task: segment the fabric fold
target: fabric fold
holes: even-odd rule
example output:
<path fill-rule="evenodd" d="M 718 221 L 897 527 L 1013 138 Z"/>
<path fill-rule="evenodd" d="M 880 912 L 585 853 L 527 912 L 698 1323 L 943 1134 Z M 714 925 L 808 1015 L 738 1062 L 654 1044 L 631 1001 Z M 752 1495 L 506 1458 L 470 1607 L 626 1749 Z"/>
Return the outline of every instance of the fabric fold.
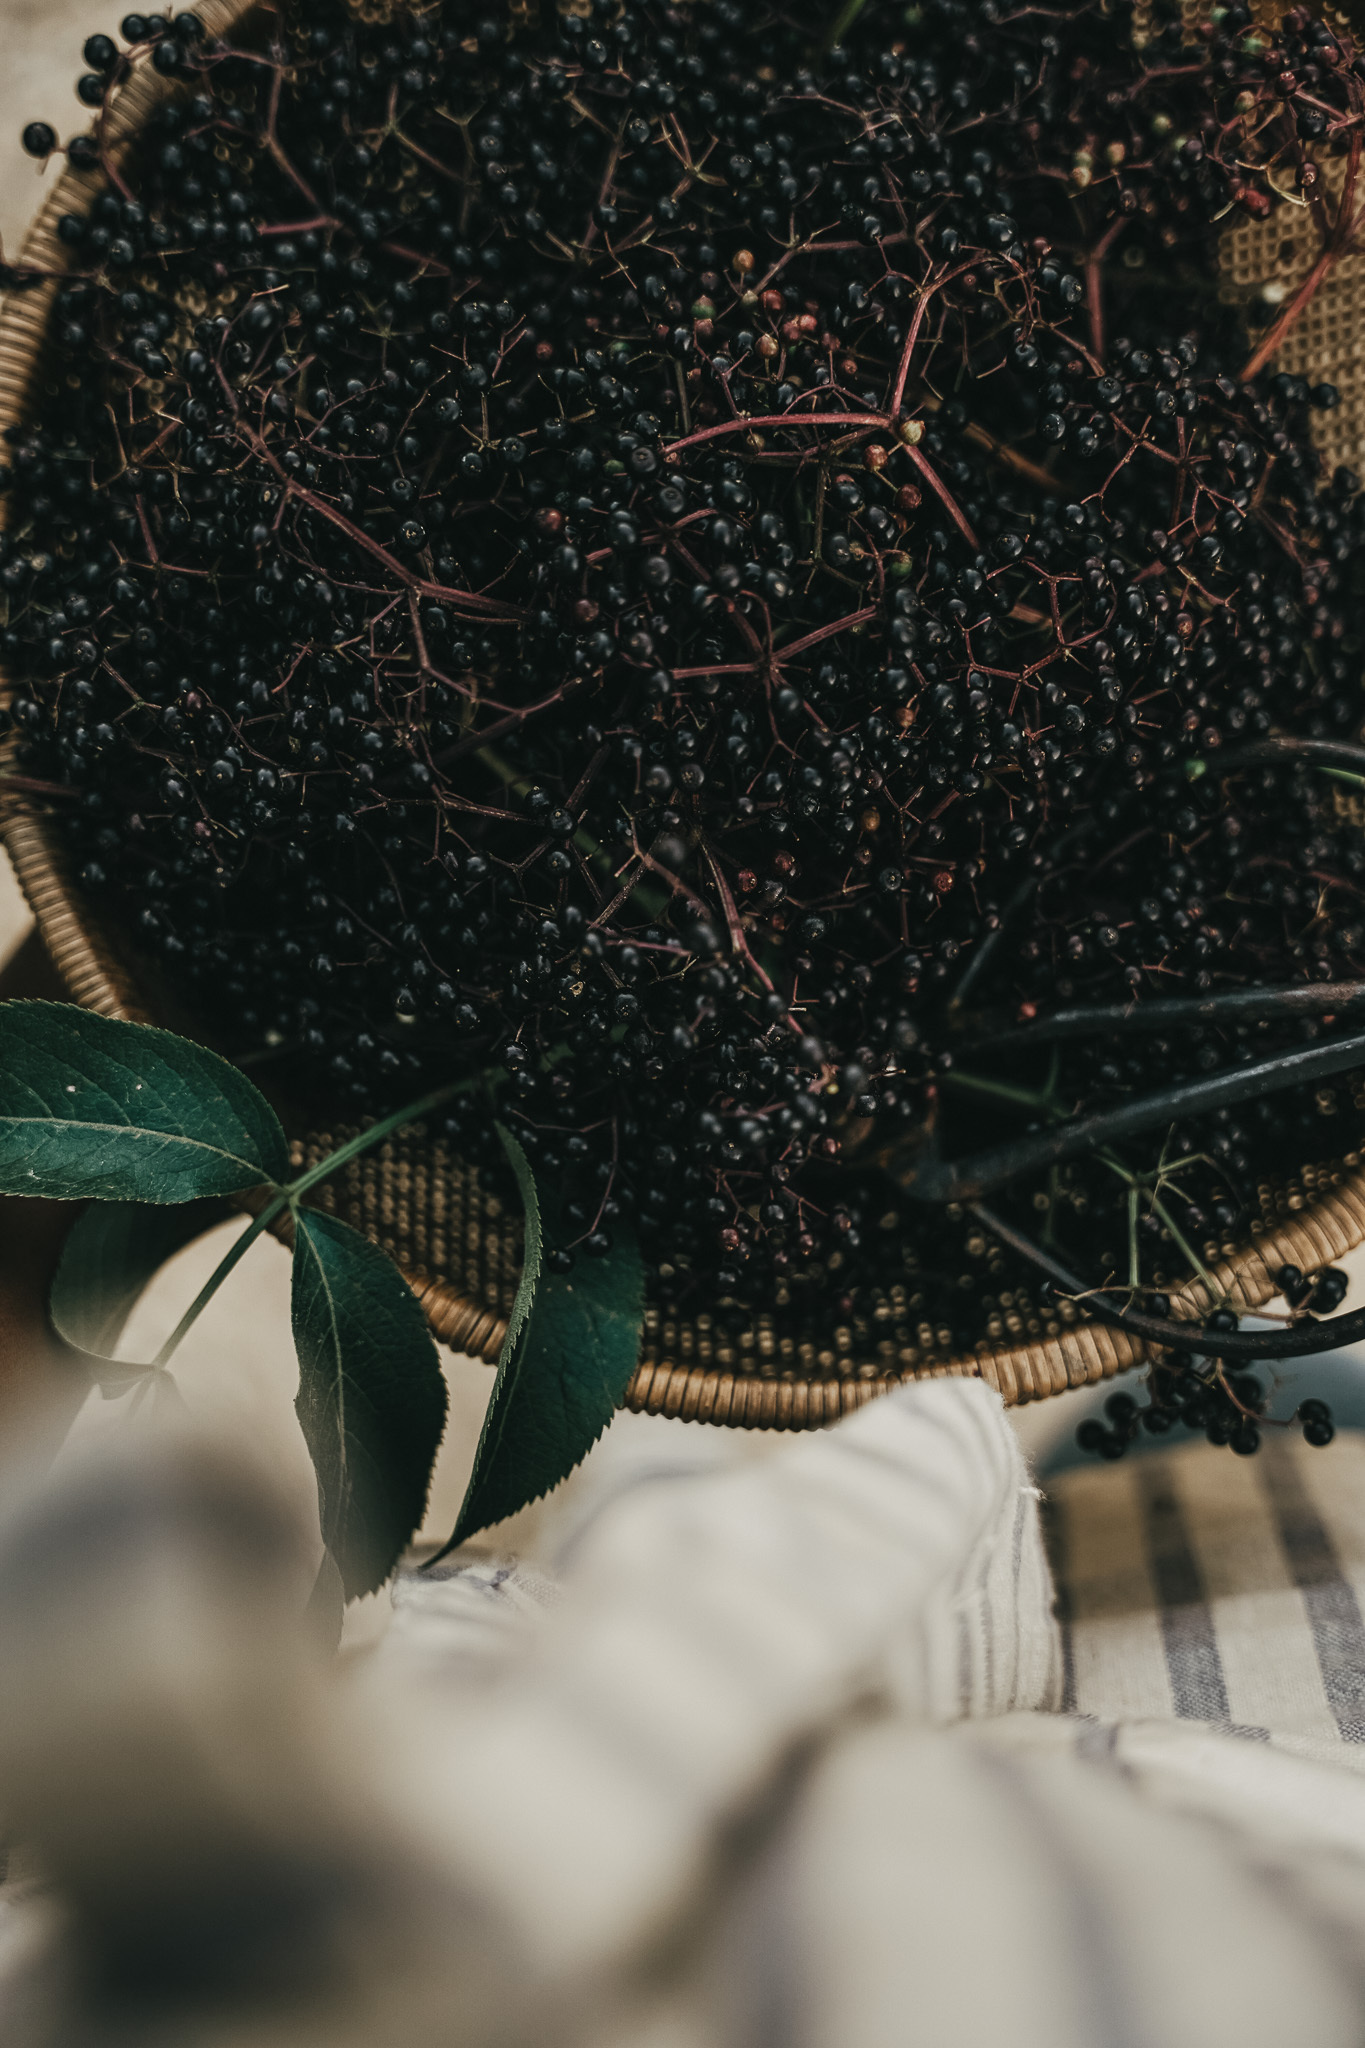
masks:
<path fill-rule="evenodd" d="M 855 1710 L 894 1710 L 932 1724 L 1057 1702 L 1062 1667 L 1035 1496 L 997 1395 L 979 1382 L 952 1380 L 909 1386 L 828 1431 L 792 1441 L 765 1461 L 628 1492 L 580 1534 L 557 1608 L 540 1623 L 513 1680 L 470 1701 L 442 1754 L 440 1793 L 459 1852 L 550 1966 L 586 1968 L 637 1945 L 696 1886 L 723 1839 L 797 1751 Z"/>

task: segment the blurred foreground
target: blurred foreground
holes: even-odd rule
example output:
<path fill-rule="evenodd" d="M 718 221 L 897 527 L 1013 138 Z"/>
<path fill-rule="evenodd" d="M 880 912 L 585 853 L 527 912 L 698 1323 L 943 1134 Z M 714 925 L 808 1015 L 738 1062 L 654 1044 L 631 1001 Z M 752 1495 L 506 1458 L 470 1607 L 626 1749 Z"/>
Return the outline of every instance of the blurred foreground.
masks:
<path fill-rule="evenodd" d="M 1138 1483 L 1110 1468 L 1063 1481 L 1068 1532 L 1087 1549 L 1075 1620 L 1059 1629 L 1034 1490 L 996 1397 L 978 1383 L 934 1382 L 889 1397 L 830 1432 L 783 1441 L 755 1460 L 733 1434 L 624 1418 L 544 1520 L 539 1565 L 472 1556 L 398 1581 L 391 1625 L 369 1651 L 329 1661 L 307 1620 L 318 1538 L 272 1479 L 171 1423 L 101 1431 L 58 1459 L 11 1466 L 0 1525 L 0 1800 L 11 1834 L 10 1879 L 0 1891 L 0 2037 L 8 2048 L 199 2048 L 593 2043 L 593 2048 L 890 2048 L 1133 2048 L 1343 2048 L 1365 2036 L 1365 1721 L 1346 1702 L 1365 1548 L 1333 1514 L 1360 1498 L 1358 1439 L 1315 1454 L 1296 1512 L 1325 1553 L 1287 1592 L 1340 1655 L 1294 1680 L 1330 1708 L 1305 1747 L 1302 1701 L 1276 1695 L 1275 1668 L 1243 1673 L 1211 1577 L 1219 1534 L 1192 1521 L 1198 1446 L 1145 1462 L 1179 1478 L 1106 1557 L 1098 1521 L 1103 1487 Z M 1272 1548 L 1248 1491 L 1235 1538 L 1241 1554 Z M 1260 1726 L 1239 1726 L 1228 1692 L 1259 1684 Z M 1163 1602 L 1144 1619 L 1136 1582 L 1151 1569 Z"/>

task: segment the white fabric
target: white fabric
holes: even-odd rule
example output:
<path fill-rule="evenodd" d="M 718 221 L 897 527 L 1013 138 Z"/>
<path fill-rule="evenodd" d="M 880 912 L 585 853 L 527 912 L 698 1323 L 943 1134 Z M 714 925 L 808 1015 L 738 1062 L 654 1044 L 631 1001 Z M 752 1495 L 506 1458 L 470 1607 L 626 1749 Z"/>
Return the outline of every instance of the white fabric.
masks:
<path fill-rule="evenodd" d="M 977 1383 L 939 1382 L 907 1389 L 831 1432 L 772 1447 L 760 1465 L 730 1463 L 712 1431 L 641 1433 L 563 1506 L 559 1604 L 472 1715 L 458 1704 L 482 1648 L 472 1637 L 439 1675 L 448 1744 L 439 1794 L 466 1871 L 497 1898 L 534 1965 L 591 2011 L 594 2040 L 701 2048 L 753 2039 L 793 2048 L 981 2048 L 1233 2048 L 1358 2042 L 1365 2037 L 1365 1787 L 1253 1741 L 1178 1724 L 1148 1538 L 1132 1498 L 1188 1500 L 1192 1455 L 1168 1459 L 1073 1476 L 1067 1527 L 1083 1558 L 1071 1597 L 1110 1575 L 1128 1617 L 1118 1655 L 1141 1719 L 1101 1721 L 1088 1677 L 1089 1712 L 1056 1713 L 1093 1650 L 1076 1613 L 1058 1637 L 1036 1501 L 996 1398 Z M 682 1928 L 693 1943 L 670 1980 L 638 1990 L 638 1958 L 662 1952 Z M 1264 1512 L 1238 1527 L 1234 1550 L 1252 1559 L 1269 1543 Z M 1306 1477 L 1344 1505 L 1352 1488 L 1313 1452 Z M 1210 1492 L 1244 1489 L 1249 1466 L 1222 1453 Z M 406 1584 L 390 1659 L 429 1594 Z M 1241 1626 L 1254 1631 L 1254 1567 L 1244 1574 Z M 1276 1635 L 1257 1710 L 1269 1715 Z M 1167 1558 L 1168 1630 L 1180 1589 Z"/>
<path fill-rule="evenodd" d="M 163 2037 L 181 2048 L 797 2048 L 1361 2048 L 1365 2025 L 1365 1782 L 1334 1762 L 1351 1743 L 1323 1737 L 1323 1761 L 1293 1752 L 1300 1681 L 1263 1685 L 1255 1730 L 1235 1719 L 1231 1623 L 1214 1627 L 1228 1712 L 1206 1713 L 1208 1625 L 1180 1634 L 1181 1590 L 1216 1609 L 1218 1548 L 1202 1524 L 1192 1457 L 1155 1458 L 1148 1476 L 1084 1475 L 1056 1491 L 1070 1546 L 1068 1645 L 1055 1621 L 1036 1494 L 996 1397 L 979 1383 L 947 1381 L 906 1388 L 826 1433 L 755 1446 L 715 1432 L 629 1424 L 558 1503 L 536 1562 L 468 1555 L 399 1584 L 393 1628 L 371 1656 L 350 1661 L 327 1711 L 339 1725 L 362 1709 L 367 1743 L 345 1768 L 327 1824 L 344 1839 L 347 1812 L 398 1814 L 418 1886 L 402 1893 L 408 1937 L 346 1944 L 351 1979 L 331 1999 L 204 2027 L 180 2013 Z M 302 1780 L 337 1744 L 284 1694 L 274 1652 L 241 1684 L 243 1753 L 215 1769 L 203 1812 L 166 1814 L 160 1777 L 109 1789 L 109 1811 L 139 1811 L 139 1839 L 213 1850 L 223 1782 L 250 1782 L 251 1742 L 269 1730 L 271 1769 L 296 1719 Z M 1281 1486 L 1280 1550 L 1255 1516 L 1238 1522 L 1238 1554 L 1298 1559 L 1292 1593 L 1308 1616 L 1317 1584 L 1306 1559 L 1354 1558 L 1365 1516 L 1352 1518 L 1355 1452 L 1256 1480 Z M 162 1634 L 139 1700 L 138 1610 L 116 1557 L 110 1597 L 130 1601 L 116 1698 L 90 1673 L 92 1729 L 80 1819 L 104 1854 L 109 1813 L 100 1811 L 99 1730 L 190 1713 L 197 1686 L 177 1674 Z M 74 2035 L 26 2025 L 19 1956 L 34 1934 L 22 1904 L 0 1932 L 0 2036 L 9 2048 L 66 2048 Z M 1085 1627 L 1119 1613 L 1105 1650 L 1125 1689 L 1119 1712 L 1060 1710 L 1068 1685 L 1080 1702 Z M 225 1653 L 200 1627 L 186 1641 L 216 1675 Z M 1098 1584 L 1125 1588 L 1117 1605 L 1081 1613 Z M 82 2031 L 82 2048 L 123 2048 L 125 2033 Z M 1255 1596 L 1247 1587 L 1237 1623 L 1251 1643 Z M 1318 1534 L 1293 1486 L 1312 1483 Z M 1348 1646 L 1329 1697 L 1346 1702 Z M 1271 1571 L 1281 1628 L 1290 1595 Z"/>
<path fill-rule="evenodd" d="M 893 1709 L 932 1723 L 1054 1702 L 1062 1668 L 1036 1499 L 995 1395 L 978 1383 L 942 1381 L 897 1394 L 832 1432 L 793 1440 L 778 1458 L 630 1490 L 579 1536 L 561 1603 L 541 1621 L 532 1657 L 474 1707 L 442 1754 L 440 1796 L 471 1872 L 552 1965 L 583 1966 L 629 1950 L 695 1886 L 721 1829 L 801 1744 L 853 1712 Z M 423 1597 L 409 1584 L 400 1611 L 411 1623 Z"/>

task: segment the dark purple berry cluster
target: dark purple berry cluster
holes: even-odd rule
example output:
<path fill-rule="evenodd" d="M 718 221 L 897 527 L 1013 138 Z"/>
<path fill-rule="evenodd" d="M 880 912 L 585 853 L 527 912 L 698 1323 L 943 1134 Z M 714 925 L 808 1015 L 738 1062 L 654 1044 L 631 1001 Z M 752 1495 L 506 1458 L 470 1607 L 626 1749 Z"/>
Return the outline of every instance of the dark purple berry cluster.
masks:
<path fill-rule="evenodd" d="M 1154 1368 L 1149 1377 L 1149 1400 L 1142 1406 L 1126 1390 L 1113 1392 L 1103 1404 L 1107 1423 L 1094 1416 L 1079 1425 L 1075 1435 L 1079 1447 L 1110 1461 L 1120 1458 L 1143 1431 L 1159 1437 L 1168 1434 L 1179 1424 L 1202 1433 L 1210 1444 L 1227 1447 L 1240 1456 L 1253 1456 L 1261 1447 L 1265 1427 L 1298 1425 L 1307 1444 L 1323 1448 L 1334 1440 L 1335 1428 L 1328 1403 L 1312 1397 L 1300 1401 L 1286 1424 L 1268 1424 L 1269 1396 L 1256 1374 L 1186 1366 Z"/>
<path fill-rule="evenodd" d="M 68 254 L 32 420 L 10 438 L 0 582 L 24 773 L 52 794 L 89 897 L 125 923 L 238 1057 L 276 1062 L 282 1085 L 360 1117 L 458 1069 L 485 1075 L 541 1172 L 566 1191 L 560 1262 L 609 1251 L 618 1218 L 640 1231 L 659 1300 L 745 1322 L 758 1305 L 814 1337 L 885 1314 L 901 1359 L 1057 1327 L 1018 1269 L 956 1213 L 915 1211 L 900 1188 L 924 1135 L 963 1150 L 1332 1036 L 1334 1004 L 1024 1043 L 1058 1007 L 1337 984 L 1365 968 L 1365 840 L 1316 760 L 1269 754 L 1222 774 L 1214 757 L 1280 735 L 1349 742 L 1361 722 L 1360 480 L 1319 477 L 1310 419 L 1337 394 L 1265 368 L 1296 306 L 1257 335 L 1216 289 L 1217 237 L 1229 212 L 1264 217 L 1287 180 L 1323 220 L 1324 254 L 1354 201 L 1365 91 L 1351 38 L 1297 9 L 1271 34 L 1234 3 L 1190 40 L 1175 14 L 1139 47 L 1124 6 L 1006 12 L 992 0 L 868 1 L 832 48 L 830 7 L 623 0 L 498 12 L 448 2 L 366 25 L 341 5 L 284 3 L 233 48 L 209 43 L 190 16 L 133 18 L 86 46 L 90 105 L 148 62 L 174 87 L 131 156 L 105 161 L 99 124 L 68 153 L 107 172 L 100 196 L 60 224 Z M 1350 1076 L 1191 1117 L 1018 1183 L 1001 1199 L 1096 1274 L 1171 1286 L 1244 1232 L 1260 1176 L 1354 1142 Z M 488 1102 L 472 1093 L 449 1133 L 478 1157 L 488 1148 Z"/>

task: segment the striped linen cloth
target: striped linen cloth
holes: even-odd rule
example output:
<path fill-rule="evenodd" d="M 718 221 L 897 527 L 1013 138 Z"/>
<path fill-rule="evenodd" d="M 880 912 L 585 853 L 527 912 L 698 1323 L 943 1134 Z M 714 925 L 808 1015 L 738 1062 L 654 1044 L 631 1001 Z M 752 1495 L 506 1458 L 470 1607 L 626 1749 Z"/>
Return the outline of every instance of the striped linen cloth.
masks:
<path fill-rule="evenodd" d="M 891 1717 L 842 1732 L 793 1795 L 783 1823 L 716 1913 L 721 1953 L 694 1961 L 692 1981 L 666 2005 L 672 2031 L 622 2028 L 621 2048 L 660 2038 L 698 2048 L 1060 2048 L 1359 2048 L 1365 2029 L 1365 1786 L 1330 1769 L 1179 1723 L 1100 1724 L 1065 1715 L 1019 1713 L 934 1731 Z"/>
<path fill-rule="evenodd" d="M 1187 1450 L 1059 1478 L 1049 1507 L 1067 1569 L 1061 1629 L 1039 1536 L 1037 1501 L 997 1398 L 978 1383 L 938 1382 L 906 1389 L 822 1434 L 741 1449 L 719 1432 L 651 1425 L 611 1438 L 565 1501 L 537 1570 L 559 1586 L 553 1610 L 525 1597 L 519 1563 L 480 1560 L 469 1629 L 443 1665 L 421 1659 L 440 1752 L 425 1780 L 469 1887 L 491 1903 L 553 2015 L 544 2038 L 616 2048 L 1294 2048 L 1360 2048 L 1365 2041 L 1365 1786 L 1340 1763 L 1352 1663 L 1349 1499 L 1360 1477 L 1356 1445 L 1300 1456 L 1283 1445 L 1261 1466 Z M 385 1652 L 391 1672 L 409 1670 L 413 1624 L 435 1592 L 409 1581 Z M 1279 1667 L 1283 1612 L 1297 1606 L 1294 1660 Z M 502 1636 L 474 1620 L 489 1599 L 506 1606 Z"/>
<path fill-rule="evenodd" d="M 878 1702 L 925 1724 L 1054 1704 L 1060 1696 L 1061 1660 L 1035 1490 L 995 1394 L 978 1382 L 943 1381 L 906 1389 L 858 1413 L 833 1430 L 787 1440 L 773 1457 L 735 1460 L 717 1431 L 719 1463 L 697 1470 L 687 1434 L 679 1445 L 685 1471 L 621 1489 L 610 1474 L 592 1480 L 608 1505 L 576 1518 L 559 1601 L 528 1628 L 529 1642 L 498 1684 L 468 1683 L 483 1661 L 473 1634 L 446 1664 L 442 1754 L 430 1760 L 473 1878 L 556 1967 L 582 1969 L 628 1953 L 688 1898 L 724 1845 L 731 1821 L 798 1749 Z M 405 1688 L 413 1671 L 412 1632 L 430 1595 L 409 1581 L 383 1655 Z"/>
<path fill-rule="evenodd" d="M 1063 1629 L 1064 1708 L 1106 1720 L 1136 1716 L 1191 1721 L 1361 1773 L 1365 1765 L 1365 1434 L 1344 1433 L 1326 1450 L 1309 1449 L 1296 1434 L 1268 1432 L 1260 1453 L 1246 1460 L 1200 1442 L 1107 1465 L 1072 1469 L 1047 1481 L 1048 1525 Z"/>
<path fill-rule="evenodd" d="M 82 1557 L 50 1541 L 0 1542 L 0 1620 L 28 1617 L 0 1660 L 8 1685 L 0 1764 L 45 1757 L 54 1797 L 73 1770 L 81 1796 L 47 1821 L 30 1793 L 29 1822 L 87 1882 L 117 1876 L 117 1925 L 151 1954 L 170 1898 L 177 1951 L 204 1936 L 220 1970 L 233 1936 L 204 1877 L 266 1831 L 293 1871 L 327 1870 L 346 1815 L 376 1856 L 371 1897 L 399 1911 L 364 1940 L 344 1886 L 322 1952 L 347 1961 L 333 1989 L 263 2009 L 185 2011 L 152 2039 L 182 2048 L 843 2048 L 1365 2048 L 1365 1796 L 1357 1721 L 1360 1446 L 1301 1456 L 1287 1443 L 1253 1465 L 1187 1448 L 1059 1479 L 1051 1491 L 1066 1623 L 1056 1621 L 1037 1496 L 997 1396 L 978 1382 L 908 1386 L 822 1434 L 756 1445 L 685 1424 L 615 1428 L 545 1523 L 545 1550 L 522 1560 L 471 1552 L 401 1583 L 388 1636 L 326 1678 L 298 1649 L 296 1610 L 277 1586 L 272 1636 L 248 1598 L 221 1601 L 220 1524 L 196 1525 L 196 1490 L 174 1487 L 176 1541 L 158 1563 L 141 1532 Z M 20 1882 L 0 1890 L 0 2041 L 13 2048 L 130 2048 L 126 2008 L 47 2027 L 37 2006 L 62 2002 L 60 1917 Z M 166 1601 L 167 1567 L 206 1546 L 199 1602 Z M 73 1527 L 74 1503 L 55 1500 L 43 1527 Z M 271 1555 L 254 1540 L 234 1552 L 244 1572 Z M 148 1489 L 133 1473 L 117 1498 L 141 1503 Z M 213 1763 L 167 1773 L 168 1753 Z"/>

